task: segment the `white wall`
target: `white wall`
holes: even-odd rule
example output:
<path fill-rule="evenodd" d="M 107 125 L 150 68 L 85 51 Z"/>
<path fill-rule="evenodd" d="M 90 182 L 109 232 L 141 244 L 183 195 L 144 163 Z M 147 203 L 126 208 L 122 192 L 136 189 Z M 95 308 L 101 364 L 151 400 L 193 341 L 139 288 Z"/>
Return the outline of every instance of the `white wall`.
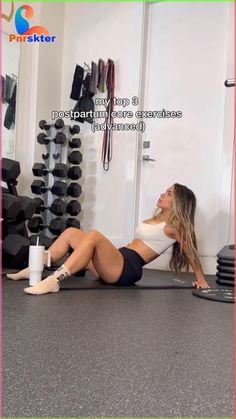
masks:
<path fill-rule="evenodd" d="M 115 61 L 116 79 L 115 97 L 131 97 L 138 94 L 141 36 L 142 12 L 142 4 L 138 3 L 65 3 L 64 43 L 63 60 L 61 110 L 72 110 L 76 102 L 70 99 L 71 88 L 75 66 L 77 64 L 83 65 L 84 62 L 91 64 L 92 59 L 96 63 L 100 57 L 106 61 L 109 57 Z M 92 133 L 90 124 L 86 122 L 81 125 L 81 133 L 83 160 L 82 168 L 83 172 L 82 220 L 82 227 L 86 230 L 93 228 L 100 230 L 106 235 L 117 245 L 121 245 L 132 239 L 132 232 L 134 192 L 135 167 L 134 158 L 136 147 L 136 133 L 122 132 L 113 132 L 114 155 L 108 172 L 103 171 L 101 160 L 102 138 L 102 133 Z M 98 93 L 96 97 L 102 97 Z"/>

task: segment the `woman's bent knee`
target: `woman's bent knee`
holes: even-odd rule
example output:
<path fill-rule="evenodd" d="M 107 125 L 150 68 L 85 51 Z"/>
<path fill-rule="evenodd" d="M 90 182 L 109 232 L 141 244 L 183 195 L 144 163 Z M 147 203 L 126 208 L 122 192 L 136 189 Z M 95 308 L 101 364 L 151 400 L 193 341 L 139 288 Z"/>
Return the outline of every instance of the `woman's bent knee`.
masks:
<path fill-rule="evenodd" d="M 64 234 L 65 237 L 69 239 L 70 239 L 80 232 L 81 232 L 81 230 L 77 228 L 73 227 L 69 227 L 61 234 Z"/>
<path fill-rule="evenodd" d="M 69 234 L 73 234 L 79 231 L 81 231 L 79 228 L 75 227 L 69 227 L 64 231 L 67 232 Z"/>
<path fill-rule="evenodd" d="M 105 236 L 98 231 L 96 230 L 89 230 L 91 231 L 87 232 L 87 237 L 91 239 L 101 239 L 105 237 Z"/>

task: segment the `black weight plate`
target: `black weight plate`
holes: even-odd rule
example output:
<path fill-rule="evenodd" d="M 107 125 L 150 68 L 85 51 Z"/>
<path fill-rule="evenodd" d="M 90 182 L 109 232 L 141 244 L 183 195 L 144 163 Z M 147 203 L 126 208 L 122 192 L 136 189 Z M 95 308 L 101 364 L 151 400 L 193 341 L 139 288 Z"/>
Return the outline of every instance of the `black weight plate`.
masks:
<path fill-rule="evenodd" d="M 217 272 L 216 275 L 217 277 L 221 279 L 231 280 L 233 281 L 234 279 L 234 275 L 232 274 L 226 273 L 220 272 L 222 273 Z"/>
<path fill-rule="evenodd" d="M 218 272 L 222 273 L 221 272 L 229 273 L 233 275 L 234 275 L 234 268 L 229 267 L 224 265 L 217 265 L 217 268 Z"/>
<path fill-rule="evenodd" d="M 217 255 L 217 257 L 223 258 L 229 260 L 234 260 L 234 245 L 226 245 L 228 246 L 224 246 Z"/>
<path fill-rule="evenodd" d="M 228 286 L 233 287 L 234 285 L 234 281 L 228 280 L 217 279 L 216 282 L 218 284 L 222 286 Z"/>
<path fill-rule="evenodd" d="M 218 264 L 222 264 L 227 266 L 234 267 L 234 263 L 233 259 L 232 261 L 225 259 L 221 258 L 217 258 L 217 262 Z"/>
<path fill-rule="evenodd" d="M 197 289 L 192 291 L 192 294 L 197 297 L 204 298 L 210 300 L 221 302 L 234 303 L 234 292 L 232 289 L 220 288 L 212 288 L 208 289 Z"/>

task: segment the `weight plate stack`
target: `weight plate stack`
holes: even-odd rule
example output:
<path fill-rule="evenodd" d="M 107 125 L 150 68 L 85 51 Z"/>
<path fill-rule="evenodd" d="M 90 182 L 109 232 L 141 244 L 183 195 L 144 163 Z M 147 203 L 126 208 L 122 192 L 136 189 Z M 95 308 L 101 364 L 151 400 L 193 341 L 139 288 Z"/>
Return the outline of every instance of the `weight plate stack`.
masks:
<path fill-rule="evenodd" d="M 234 269 L 235 259 L 234 255 L 235 249 L 235 245 L 233 244 L 231 245 L 227 245 L 223 247 L 217 255 L 217 270 L 216 274 L 217 278 L 216 282 L 220 285 L 227 286 L 234 286 Z"/>

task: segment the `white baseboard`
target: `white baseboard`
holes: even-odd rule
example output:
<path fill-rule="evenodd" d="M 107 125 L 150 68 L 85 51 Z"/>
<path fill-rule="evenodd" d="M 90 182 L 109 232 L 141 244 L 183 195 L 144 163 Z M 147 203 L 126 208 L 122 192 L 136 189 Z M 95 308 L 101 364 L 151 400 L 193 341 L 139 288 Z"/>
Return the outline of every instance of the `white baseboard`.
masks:
<path fill-rule="evenodd" d="M 146 265 L 145 264 L 145 268 L 152 269 L 156 269 L 161 270 L 170 271 L 169 264 L 171 255 L 166 253 L 161 254 L 157 259 Z M 216 261 L 216 257 L 202 256 L 200 258 L 204 274 L 209 275 L 215 275 L 216 273 L 216 267 L 217 263 Z M 193 272 L 192 268 L 190 266 L 189 272 Z"/>

